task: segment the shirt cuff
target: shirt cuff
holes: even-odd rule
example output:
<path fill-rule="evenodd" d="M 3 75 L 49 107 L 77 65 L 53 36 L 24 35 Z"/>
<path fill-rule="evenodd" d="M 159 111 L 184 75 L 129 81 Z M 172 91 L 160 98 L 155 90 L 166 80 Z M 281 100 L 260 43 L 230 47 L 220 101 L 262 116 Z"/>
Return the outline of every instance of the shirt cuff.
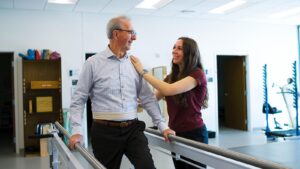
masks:
<path fill-rule="evenodd" d="M 82 131 L 80 126 L 75 126 L 77 127 L 72 127 L 72 132 L 71 130 L 72 135 L 78 134 L 82 135 Z"/>
<path fill-rule="evenodd" d="M 164 122 L 160 122 L 158 125 L 158 129 L 159 129 L 161 133 L 165 130 L 170 128 L 165 124 L 167 123 Z"/>

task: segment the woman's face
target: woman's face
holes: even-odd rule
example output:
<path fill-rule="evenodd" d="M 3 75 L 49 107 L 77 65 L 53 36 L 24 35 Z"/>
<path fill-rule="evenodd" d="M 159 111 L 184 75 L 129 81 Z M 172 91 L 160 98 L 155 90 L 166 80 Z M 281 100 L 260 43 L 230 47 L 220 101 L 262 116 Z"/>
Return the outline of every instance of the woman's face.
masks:
<path fill-rule="evenodd" d="M 183 64 L 183 56 L 184 58 L 183 49 L 183 43 L 181 39 L 178 39 L 175 44 L 173 48 L 172 54 L 173 56 L 173 63 L 176 64 L 180 65 Z"/>

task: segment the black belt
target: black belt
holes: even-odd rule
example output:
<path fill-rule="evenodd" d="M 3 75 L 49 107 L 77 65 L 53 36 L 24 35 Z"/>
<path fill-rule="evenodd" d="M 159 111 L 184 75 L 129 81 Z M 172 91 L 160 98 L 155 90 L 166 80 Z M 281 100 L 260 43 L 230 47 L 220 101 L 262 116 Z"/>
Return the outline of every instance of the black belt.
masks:
<path fill-rule="evenodd" d="M 132 120 L 120 121 L 113 121 L 105 120 L 95 119 L 93 120 L 95 123 L 107 126 L 116 127 L 124 128 L 129 126 L 137 122 L 139 120 L 136 118 Z"/>

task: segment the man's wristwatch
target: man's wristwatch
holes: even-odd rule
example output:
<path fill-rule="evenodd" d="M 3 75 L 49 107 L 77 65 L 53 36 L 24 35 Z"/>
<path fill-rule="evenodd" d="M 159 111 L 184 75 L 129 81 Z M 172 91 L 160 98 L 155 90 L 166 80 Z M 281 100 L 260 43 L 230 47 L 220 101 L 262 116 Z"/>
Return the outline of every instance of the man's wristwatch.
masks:
<path fill-rule="evenodd" d="M 144 69 L 143 70 L 141 73 L 142 78 L 147 72 L 148 74 L 148 70 Z"/>

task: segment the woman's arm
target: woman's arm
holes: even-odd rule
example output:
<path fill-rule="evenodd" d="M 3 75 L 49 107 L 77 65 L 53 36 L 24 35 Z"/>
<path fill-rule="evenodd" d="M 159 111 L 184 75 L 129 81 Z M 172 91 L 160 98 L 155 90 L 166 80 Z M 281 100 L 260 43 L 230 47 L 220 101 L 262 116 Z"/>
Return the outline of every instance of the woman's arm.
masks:
<path fill-rule="evenodd" d="M 192 89 L 197 85 L 197 81 L 192 77 L 188 76 L 174 83 L 170 84 L 158 79 L 150 74 L 148 73 L 144 73 L 142 64 L 140 62 L 137 57 L 131 56 L 131 61 L 139 74 L 143 75 L 143 78 L 147 81 L 155 88 L 164 96 L 169 96 L 178 94 L 183 93 Z"/>
<path fill-rule="evenodd" d="M 152 75 L 148 73 L 147 73 L 143 75 L 143 78 L 147 81 L 155 88 L 164 96 L 170 96 L 178 94 L 183 93 L 192 89 L 197 85 L 197 81 L 193 78 L 189 76 L 174 83 L 170 84 L 156 78 Z"/>
<path fill-rule="evenodd" d="M 158 90 L 154 90 L 156 91 L 154 92 L 157 100 L 158 101 L 164 98 L 164 97 Z"/>

